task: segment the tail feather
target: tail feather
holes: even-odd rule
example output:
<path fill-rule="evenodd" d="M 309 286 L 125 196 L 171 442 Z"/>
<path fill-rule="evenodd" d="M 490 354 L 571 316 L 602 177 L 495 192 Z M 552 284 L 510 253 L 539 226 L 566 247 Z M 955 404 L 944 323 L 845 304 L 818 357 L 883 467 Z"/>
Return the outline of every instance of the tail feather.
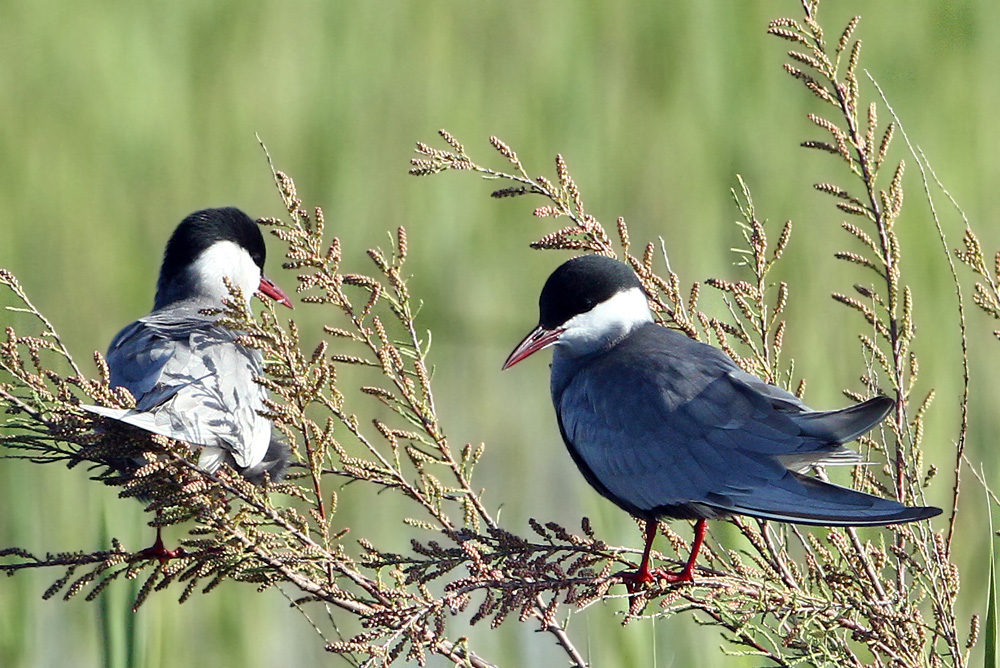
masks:
<path fill-rule="evenodd" d="M 224 461 L 235 468 L 247 479 L 254 484 L 261 485 L 265 471 L 273 483 L 283 480 L 289 466 L 291 454 L 290 448 L 277 433 L 272 433 L 267 450 L 262 461 L 251 467 L 240 467 L 231 453 L 222 448 L 211 446 L 202 446 L 197 467 L 209 473 L 214 473 Z M 152 413 L 140 411 L 81 404 L 80 408 L 88 412 L 135 426 L 146 431 L 185 441 L 184 435 L 175 434 L 167 425 L 157 424 Z M 117 467 L 124 471 L 125 465 Z M 137 462 L 136 467 L 145 462 Z"/>
<path fill-rule="evenodd" d="M 91 413 L 114 419 L 119 420 L 128 413 L 132 409 L 121 409 L 94 405 L 80 404 L 79 408 Z"/>
<path fill-rule="evenodd" d="M 801 524 L 832 526 L 872 526 L 910 522 L 929 518 L 940 514 L 941 510 L 934 507 L 906 506 L 895 501 L 875 496 L 823 481 L 816 478 L 789 471 L 780 484 L 754 490 L 744 495 L 731 495 L 724 501 L 709 504 L 721 510 L 764 519 Z"/>
<path fill-rule="evenodd" d="M 188 440 L 171 429 L 169 424 L 157 424 L 154 413 L 129 409 L 123 409 L 100 406 L 80 404 L 80 408 L 94 414 L 116 420 L 156 434 L 180 440 Z"/>
<path fill-rule="evenodd" d="M 807 436 L 834 443 L 845 443 L 855 440 L 875 427 L 884 420 L 895 404 L 894 400 L 884 396 L 879 396 L 847 408 L 831 411 L 809 411 L 790 415 L 791 419 L 800 427 Z"/>

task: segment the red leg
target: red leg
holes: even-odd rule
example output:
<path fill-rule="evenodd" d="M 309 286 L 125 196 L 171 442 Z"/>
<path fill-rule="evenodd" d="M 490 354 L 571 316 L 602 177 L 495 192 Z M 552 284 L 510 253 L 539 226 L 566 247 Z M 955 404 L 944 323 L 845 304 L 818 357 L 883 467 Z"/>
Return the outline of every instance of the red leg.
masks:
<path fill-rule="evenodd" d="M 153 558 L 157 559 L 162 563 L 166 563 L 168 560 L 188 555 L 182 546 L 174 550 L 167 550 L 162 540 L 161 527 L 156 527 L 156 540 L 153 545 L 139 552 L 137 556 L 147 558 Z"/>
<path fill-rule="evenodd" d="M 654 580 L 653 572 L 649 568 L 651 548 L 657 533 L 658 527 L 658 521 L 652 520 L 647 520 L 645 524 L 645 543 L 644 550 L 639 568 L 632 575 L 632 582 L 639 582 L 648 583 Z"/>
<path fill-rule="evenodd" d="M 708 522 L 704 519 L 698 519 L 694 528 L 694 537 L 689 558 L 681 572 L 670 572 L 659 569 L 651 570 L 649 566 L 651 548 L 657 533 L 658 522 L 654 520 L 647 520 L 645 528 L 645 546 L 639 568 L 635 572 L 621 574 L 629 591 L 634 593 L 639 583 L 649 583 L 658 578 L 665 580 L 669 583 L 692 582 L 696 561 L 705 537 Z"/>
<path fill-rule="evenodd" d="M 688 561 L 680 574 L 669 574 L 678 579 L 672 581 L 678 582 L 693 581 L 693 575 L 697 558 L 705 538 L 707 527 L 707 521 L 703 518 L 697 520 L 694 529 L 694 536 Z"/>

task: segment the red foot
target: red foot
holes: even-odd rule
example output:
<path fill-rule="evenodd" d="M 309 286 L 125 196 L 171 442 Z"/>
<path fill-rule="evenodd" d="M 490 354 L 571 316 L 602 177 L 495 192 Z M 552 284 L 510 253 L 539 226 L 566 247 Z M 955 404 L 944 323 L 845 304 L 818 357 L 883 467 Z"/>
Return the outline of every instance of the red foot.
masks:
<path fill-rule="evenodd" d="M 630 594 L 634 594 L 641 589 L 643 585 L 651 584 L 659 580 L 664 581 L 668 584 L 674 584 L 693 581 L 693 567 L 686 567 L 679 572 L 669 571 L 662 569 L 649 570 L 648 565 L 645 569 L 641 567 L 635 571 L 624 571 L 617 574 L 622 580 Z"/>
<path fill-rule="evenodd" d="M 156 540 L 153 545 L 138 552 L 137 556 L 141 558 L 154 558 L 160 561 L 161 564 L 165 563 L 171 559 L 188 556 L 187 552 L 183 547 L 179 547 L 173 550 L 166 549 L 162 540 L 160 529 L 158 527 Z"/>
<path fill-rule="evenodd" d="M 664 580 L 669 584 L 692 582 L 696 560 L 705 536 L 706 524 L 704 519 L 699 519 L 695 526 L 695 536 L 689 558 L 684 568 L 679 572 L 672 572 L 661 569 L 649 569 L 651 547 L 657 531 L 657 522 L 653 520 L 647 520 L 645 529 L 646 539 L 643 555 L 639 568 L 632 572 L 622 572 L 617 574 L 623 581 L 630 595 L 635 594 L 643 585 L 653 583 L 658 579 Z"/>

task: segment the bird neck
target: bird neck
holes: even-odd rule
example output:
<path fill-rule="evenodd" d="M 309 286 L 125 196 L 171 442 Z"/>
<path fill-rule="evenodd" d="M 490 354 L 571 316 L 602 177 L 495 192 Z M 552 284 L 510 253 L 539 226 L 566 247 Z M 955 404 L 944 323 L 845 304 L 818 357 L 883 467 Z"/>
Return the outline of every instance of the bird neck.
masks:
<path fill-rule="evenodd" d="M 653 322 L 653 317 L 645 294 L 639 286 L 620 292 L 588 311 L 575 316 L 566 322 L 564 331 L 555 345 L 554 359 L 582 357 L 609 350 L 615 346 L 637 328 Z"/>
<path fill-rule="evenodd" d="M 230 298 L 231 294 L 225 282 L 226 277 L 240 290 L 248 306 L 260 284 L 261 271 L 248 254 L 233 243 L 228 241 L 216 243 L 200 254 L 196 260 L 179 272 L 168 275 L 161 273 L 154 305 L 156 310 L 176 302 L 189 300 L 203 302 L 212 307 L 220 307 L 224 299 Z"/>

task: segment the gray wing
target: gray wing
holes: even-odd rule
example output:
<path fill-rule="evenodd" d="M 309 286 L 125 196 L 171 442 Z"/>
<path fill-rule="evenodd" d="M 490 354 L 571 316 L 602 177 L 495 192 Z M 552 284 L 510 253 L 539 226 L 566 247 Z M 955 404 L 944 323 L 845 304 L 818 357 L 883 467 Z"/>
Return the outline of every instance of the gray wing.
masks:
<path fill-rule="evenodd" d="M 794 395 L 780 388 L 766 383 L 757 377 L 736 368 L 728 374 L 732 381 L 743 386 L 747 391 L 761 395 L 769 401 L 774 409 L 784 413 L 810 437 L 837 444 L 853 441 L 882 422 L 896 403 L 887 397 L 881 396 L 847 408 L 828 411 L 813 411 Z M 828 464 L 839 462 L 827 460 L 812 462 Z M 843 450 L 842 452 L 853 453 L 855 460 L 857 456 L 853 451 Z"/>
<path fill-rule="evenodd" d="M 772 519 L 827 524 L 872 524 L 903 519 L 906 510 L 900 504 L 818 481 L 789 470 L 787 461 L 822 461 L 840 450 L 840 436 L 862 433 L 886 415 L 888 399 L 877 399 L 847 410 L 853 415 L 813 412 L 792 395 L 744 373 L 720 351 L 658 326 L 650 325 L 618 345 L 612 354 L 600 355 L 568 373 L 554 366 L 553 394 L 564 438 L 579 467 L 596 488 L 622 507 L 638 515 L 710 516 L 731 512 Z M 570 378 L 560 385 L 557 376 Z"/>
<path fill-rule="evenodd" d="M 136 399 L 135 410 L 126 410 L 89 407 L 91 411 L 129 423 L 144 429 L 204 447 L 198 466 L 213 472 L 229 454 L 240 468 L 255 466 L 264 458 L 270 444 L 271 424 L 257 413 L 263 409 L 266 391 L 253 379 L 263 372 L 260 353 L 237 344 L 233 332 L 215 324 L 212 318 L 199 313 L 196 308 L 173 309 L 156 312 L 124 328 L 113 340 L 107 355 L 112 387 L 126 387 Z"/>

